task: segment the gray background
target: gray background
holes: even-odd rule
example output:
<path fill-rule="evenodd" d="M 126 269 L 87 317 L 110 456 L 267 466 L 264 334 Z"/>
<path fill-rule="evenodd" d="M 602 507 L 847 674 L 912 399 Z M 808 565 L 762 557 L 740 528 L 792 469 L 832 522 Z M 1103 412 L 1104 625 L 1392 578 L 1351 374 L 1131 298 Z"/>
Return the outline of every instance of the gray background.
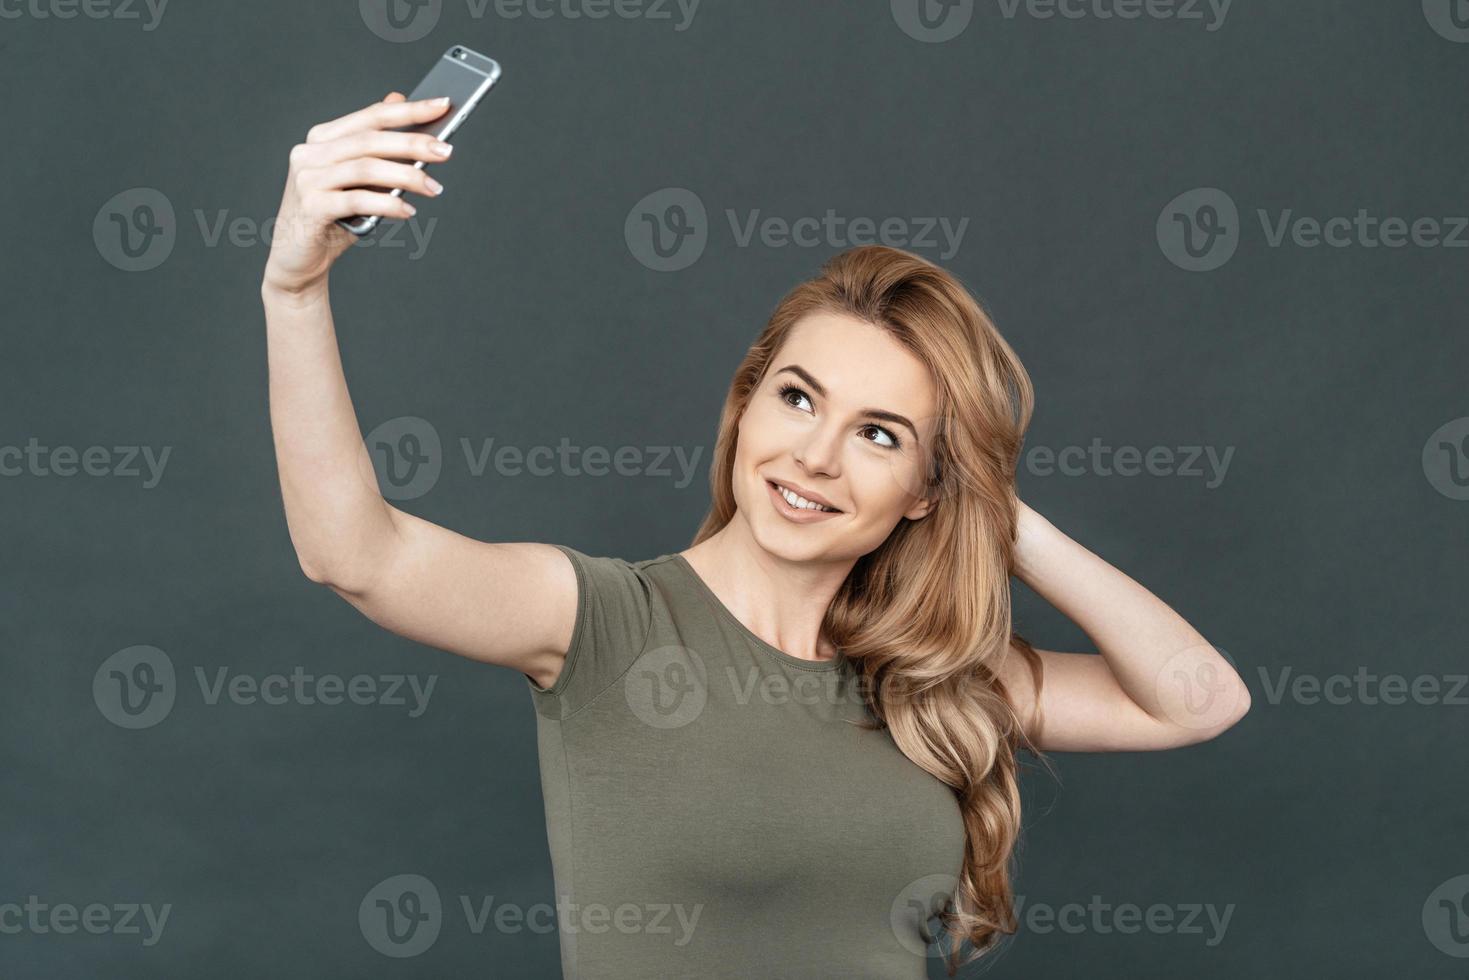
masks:
<path fill-rule="evenodd" d="M 888 3 L 704 2 L 684 31 L 671 20 L 506 17 L 449 0 L 432 32 L 406 44 L 379 38 L 353 3 L 175 3 L 157 21 L 22 15 L 0 20 L 5 223 L 0 445 L 173 447 L 162 479 L 25 473 L 1 477 L 0 902 L 172 904 L 162 940 L 146 948 L 138 935 L 0 934 L 0 976 L 549 977 L 559 970 L 555 933 L 466 929 L 457 895 L 533 907 L 552 893 L 526 680 L 397 638 L 300 574 L 286 530 L 271 451 L 259 282 L 268 246 L 208 241 L 198 226 L 224 212 L 257 224 L 276 212 L 288 149 L 310 126 L 412 85 L 446 46 L 460 41 L 500 59 L 505 75 L 436 172 L 448 189 L 417 220 L 439 219 L 425 251 L 363 247 L 338 263 L 332 286 L 346 369 L 363 431 L 404 415 L 427 419 L 444 442 L 441 478 L 402 508 L 480 539 L 550 541 L 635 560 L 684 548 L 704 513 L 716 417 L 734 366 L 783 292 L 849 243 L 737 246 L 725 215 L 970 219 L 957 255 L 914 246 L 958 274 L 988 307 L 1035 379 L 1039 405 L 1027 446 L 1235 447 L 1226 477 L 1022 474 L 1021 495 L 1061 528 L 1158 593 L 1236 661 L 1254 693 L 1252 714 L 1220 740 L 1169 753 L 1055 756 L 1062 783 L 1031 771 L 1019 892 L 1030 905 L 1102 902 L 1233 908 L 1223 941 L 1205 931 L 1025 928 L 991 970 L 998 977 L 1135 976 L 1462 976 L 1469 944 L 1423 912 L 1436 888 L 1469 871 L 1463 705 L 1271 702 L 1260 674 L 1448 676 L 1465 668 L 1466 503 L 1422 463 L 1430 434 L 1467 414 L 1464 249 L 1269 246 L 1256 212 L 1443 219 L 1467 212 L 1463 104 L 1469 45 L 1438 34 L 1418 2 L 1237 2 L 1217 31 L 1199 21 L 1042 18 L 981 1 L 957 38 L 926 44 L 904 33 Z M 206 703 L 193 671 L 263 674 L 434 674 L 430 708 Z M 695 477 L 471 474 L 458 445 L 672 447 L 701 452 Z M 424 874 L 451 906 L 434 947 L 408 960 L 379 955 L 358 930 L 357 904 L 384 877 Z M 107 720 L 91 689 L 106 658 L 139 643 L 165 650 L 180 677 L 173 711 L 156 726 L 130 731 Z M 669 186 L 691 189 L 709 209 L 708 248 L 680 272 L 645 268 L 623 234 L 633 204 Z M 1213 272 L 1187 272 L 1169 260 L 1154 229 L 1175 196 L 1210 186 L 1239 209 L 1237 252 Z M 112 198 L 138 186 L 158 190 L 177 212 L 173 249 L 155 269 L 121 271 L 91 229 Z M 1019 586 L 1017 624 L 1041 647 L 1090 651 L 1085 635 Z"/>

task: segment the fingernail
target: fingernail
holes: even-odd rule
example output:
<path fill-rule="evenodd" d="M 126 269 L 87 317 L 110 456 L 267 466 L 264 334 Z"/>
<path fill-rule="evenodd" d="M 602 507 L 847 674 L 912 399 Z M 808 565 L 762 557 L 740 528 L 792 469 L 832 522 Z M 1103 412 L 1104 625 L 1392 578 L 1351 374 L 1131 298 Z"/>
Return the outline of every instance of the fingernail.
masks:
<path fill-rule="evenodd" d="M 445 96 L 443 97 L 439 97 L 432 100 L 432 104 L 440 106 L 449 104 L 450 100 L 450 97 Z"/>
<path fill-rule="evenodd" d="M 426 185 L 435 196 L 439 195 L 443 192 L 443 188 L 441 184 L 431 177 L 425 177 Z"/>
<path fill-rule="evenodd" d="M 405 206 L 407 213 L 411 216 L 416 215 L 417 209 L 411 204 L 405 202 Z"/>
<path fill-rule="evenodd" d="M 433 145 L 435 152 L 442 156 L 447 157 L 452 153 L 453 147 L 448 143 L 440 141 L 436 141 Z"/>

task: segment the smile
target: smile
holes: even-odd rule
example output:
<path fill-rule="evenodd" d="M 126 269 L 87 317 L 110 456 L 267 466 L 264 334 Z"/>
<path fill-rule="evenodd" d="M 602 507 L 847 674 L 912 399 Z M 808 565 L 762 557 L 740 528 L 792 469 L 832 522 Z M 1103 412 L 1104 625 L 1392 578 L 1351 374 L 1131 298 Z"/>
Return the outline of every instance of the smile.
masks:
<path fill-rule="evenodd" d="M 766 480 L 767 492 L 778 512 L 789 520 L 798 523 L 813 523 L 837 516 L 842 512 L 822 507 L 811 502 L 801 503 L 802 498 L 790 491 Z"/>

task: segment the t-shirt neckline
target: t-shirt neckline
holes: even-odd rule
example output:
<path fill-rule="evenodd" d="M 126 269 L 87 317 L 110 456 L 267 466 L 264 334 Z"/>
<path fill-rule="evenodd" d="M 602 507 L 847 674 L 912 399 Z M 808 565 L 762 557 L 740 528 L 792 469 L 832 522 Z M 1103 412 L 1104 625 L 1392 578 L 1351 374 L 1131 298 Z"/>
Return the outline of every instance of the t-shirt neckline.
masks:
<path fill-rule="evenodd" d="M 784 663 L 799 669 L 822 671 L 837 670 L 845 658 L 840 648 L 833 659 L 816 661 L 793 656 L 767 642 L 754 633 L 724 604 L 681 553 L 673 553 L 674 558 L 721 618 L 725 619 L 762 650 Z"/>

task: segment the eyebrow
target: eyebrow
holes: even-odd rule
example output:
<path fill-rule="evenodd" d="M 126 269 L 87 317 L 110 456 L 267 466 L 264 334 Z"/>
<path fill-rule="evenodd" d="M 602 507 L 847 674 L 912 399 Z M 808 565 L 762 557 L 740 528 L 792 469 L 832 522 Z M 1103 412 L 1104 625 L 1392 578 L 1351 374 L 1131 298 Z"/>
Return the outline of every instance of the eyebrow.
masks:
<path fill-rule="evenodd" d="M 913 433 L 914 441 L 921 441 L 914 425 L 909 419 L 900 414 L 877 408 L 865 408 L 858 414 L 905 426 Z M 776 374 L 787 372 L 795 374 L 803 380 L 821 397 L 827 397 L 827 392 L 825 388 L 816 378 L 803 368 L 798 365 L 787 365 L 778 370 Z"/>

